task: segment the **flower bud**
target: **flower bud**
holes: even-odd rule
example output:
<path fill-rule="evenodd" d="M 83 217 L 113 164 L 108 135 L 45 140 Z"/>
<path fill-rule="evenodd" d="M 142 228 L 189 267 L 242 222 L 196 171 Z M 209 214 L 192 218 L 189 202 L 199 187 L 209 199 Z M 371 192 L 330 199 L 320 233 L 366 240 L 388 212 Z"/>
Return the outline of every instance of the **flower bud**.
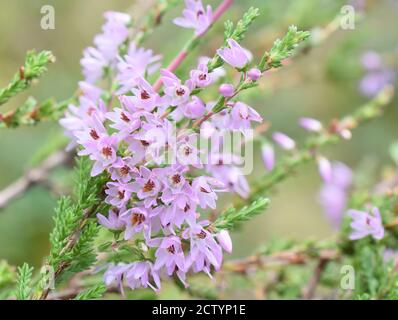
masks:
<path fill-rule="evenodd" d="M 273 137 L 273 140 L 281 147 L 286 150 L 293 150 L 295 147 L 296 146 L 295 141 L 288 136 L 280 132 L 275 132 L 272 137 Z"/>
<path fill-rule="evenodd" d="M 233 85 L 229 84 L 222 84 L 219 88 L 219 93 L 223 95 L 225 97 L 232 97 L 234 95 L 235 91 L 235 89 Z"/>
<path fill-rule="evenodd" d="M 264 144 L 262 147 L 262 156 L 264 165 L 267 170 L 270 171 L 274 168 L 275 158 L 274 149 L 272 145 L 270 144 Z"/>
<path fill-rule="evenodd" d="M 315 119 L 302 117 L 304 118 L 300 118 L 299 123 L 300 126 L 306 130 L 310 131 L 317 132 L 321 131 L 323 127 L 321 122 Z"/>
<path fill-rule="evenodd" d="M 249 79 L 253 81 L 257 81 L 262 75 L 262 74 L 260 70 L 256 68 L 253 68 L 248 71 L 248 75 Z"/>
<path fill-rule="evenodd" d="M 228 231 L 226 230 L 221 230 L 216 236 L 218 241 L 221 246 L 226 252 L 231 253 L 232 251 L 232 241 Z"/>

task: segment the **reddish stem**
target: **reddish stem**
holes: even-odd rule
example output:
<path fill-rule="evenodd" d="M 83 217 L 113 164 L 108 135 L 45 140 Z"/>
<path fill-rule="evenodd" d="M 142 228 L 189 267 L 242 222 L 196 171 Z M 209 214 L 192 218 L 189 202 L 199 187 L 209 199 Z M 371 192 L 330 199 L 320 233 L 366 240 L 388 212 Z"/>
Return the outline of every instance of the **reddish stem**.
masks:
<path fill-rule="evenodd" d="M 206 33 L 217 20 L 221 17 L 224 12 L 228 10 L 231 5 L 232 5 L 234 0 L 224 0 L 218 7 L 214 13 L 213 18 L 212 24 L 203 32 L 195 37 L 192 41 L 195 41 L 200 38 L 204 36 Z M 189 49 L 186 48 L 182 49 L 179 53 L 169 65 L 166 69 L 171 72 L 175 71 L 181 64 L 189 54 Z M 162 81 L 160 76 L 153 86 L 155 91 L 159 91 L 162 85 Z"/>

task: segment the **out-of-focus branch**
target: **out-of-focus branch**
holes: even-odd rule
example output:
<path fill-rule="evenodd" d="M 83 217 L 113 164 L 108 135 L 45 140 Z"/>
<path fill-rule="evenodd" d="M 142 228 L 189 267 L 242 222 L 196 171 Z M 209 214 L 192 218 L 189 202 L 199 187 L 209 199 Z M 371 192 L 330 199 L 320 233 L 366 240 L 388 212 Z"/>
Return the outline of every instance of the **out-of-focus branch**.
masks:
<path fill-rule="evenodd" d="M 46 159 L 39 165 L 30 169 L 22 176 L 0 192 L 0 210 L 5 208 L 9 203 L 15 199 L 24 195 L 27 190 L 33 186 L 45 182 L 48 178 L 48 176 L 52 170 L 56 167 L 66 163 L 72 159 L 72 154 L 68 152 L 64 151 L 58 151 L 51 155 Z"/>

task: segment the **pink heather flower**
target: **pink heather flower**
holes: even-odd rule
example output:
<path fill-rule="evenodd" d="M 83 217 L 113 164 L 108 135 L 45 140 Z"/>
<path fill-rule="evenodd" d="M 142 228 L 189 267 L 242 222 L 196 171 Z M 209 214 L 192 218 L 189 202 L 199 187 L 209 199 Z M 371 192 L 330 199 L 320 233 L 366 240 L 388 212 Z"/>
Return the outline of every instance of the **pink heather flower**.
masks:
<path fill-rule="evenodd" d="M 211 72 L 213 83 L 215 82 L 226 75 L 226 72 L 224 68 L 222 67 L 218 67 Z M 198 60 L 199 65 L 202 64 L 208 65 L 208 64 L 211 60 L 209 57 L 205 56 L 201 56 Z"/>
<path fill-rule="evenodd" d="M 217 50 L 217 54 L 227 63 L 233 67 L 240 69 L 244 68 L 249 62 L 250 61 L 252 56 L 250 52 L 247 50 L 241 47 L 236 41 L 232 39 L 228 39 L 227 42 L 229 46 L 225 48 Z"/>
<path fill-rule="evenodd" d="M 103 75 L 104 69 L 108 64 L 107 60 L 105 58 L 101 52 L 98 49 L 91 47 L 85 49 L 83 53 L 83 57 L 80 62 L 83 70 L 82 71 L 86 82 L 92 84 L 101 79 Z"/>
<path fill-rule="evenodd" d="M 270 144 L 267 143 L 262 146 L 262 157 L 265 168 L 269 171 L 273 170 L 275 162 L 275 154 L 273 146 Z"/>
<path fill-rule="evenodd" d="M 131 17 L 127 14 L 116 12 L 109 11 L 104 14 L 106 21 L 102 28 L 103 33 L 100 34 L 95 37 L 94 42 L 98 49 L 100 51 L 107 61 L 111 62 L 117 57 L 120 45 L 127 39 L 129 34 L 128 25 L 131 21 Z"/>
<path fill-rule="evenodd" d="M 144 200 L 145 207 L 148 208 L 151 206 L 156 204 L 157 200 L 157 196 L 161 189 L 161 184 L 156 175 L 156 174 L 149 169 L 141 165 L 139 172 L 140 176 L 135 179 L 133 191 L 137 193 L 137 197 L 142 200 Z"/>
<path fill-rule="evenodd" d="M 107 119 L 111 120 L 114 123 L 110 127 L 118 130 L 121 139 L 125 138 L 141 127 L 141 121 L 139 118 L 140 113 L 136 112 L 134 114 L 128 111 L 121 108 L 114 108 L 113 111 L 106 114 Z"/>
<path fill-rule="evenodd" d="M 124 235 L 124 239 L 127 240 L 133 237 L 137 233 L 144 231 L 145 235 L 149 230 L 149 224 L 148 213 L 146 209 L 138 207 L 134 207 L 126 211 L 121 215 L 121 219 L 125 222 L 126 227 Z"/>
<path fill-rule="evenodd" d="M 135 166 L 136 165 L 136 161 L 131 157 L 123 157 L 125 158 L 118 157 L 116 161 L 113 163 L 109 169 L 109 171 L 111 175 L 111 179 L 115 181 L 118 181 L 122 183 L 127 183 L 131 181 L 132 179 L 138 175 L 138 171 Z"/>
<path fill-rule="evenodd" d="M 201 117 L 205 114 L 206 108 L 205 104 L 204 103 L 201 99 L 196 96 L 193 96 L 191 101 L 181 106 L 182 112 L 184 116 L 190 119 L 196 119 Z"/>
<path fill-rule="evenodd" d="M 228 231 L 226 230 L 221 230 L 216 236 L 218 242 L 221 246 L 226 252 L 231 253 L 233 247 L 231 238 Z"/>
<path fill-rule="evenodd" d="M 260 122 L 264 121 L 257 111 L 242 102 L 236 102 L 231 111 L 231 128 L 234 129 L 245 129 L 250 128 L 251 124 L 251 121 Z"/>
<path fill-rule="evenodd" d="M 202 209 L 209 207 L 213 209 L 216 209 L 217 192 L 223 191 L 224 186 L 219 180 L 209 177 L 201 176 L 194 179 L 192 183 L 192 186 L 196 193 L 199 200 L 199 204 Z M 215 187 L 217 189 L 212 189 Z"/>
<path fill-rule="evenodd" d="M 153 111 L 154 108 L 161 105 L 161 100 L 159 96 L 155 91 L 151 85 L 142 77 L 136 77 L 137 86 L 131 89 L 134 95 L 132 101 L 135 105 L 136 109 L 142 109 L 146 111 Z"/>
<path fill-rule="evenodd" d="M 299 121 L 300 126 L 306 130 L 316 132 L 320 132 L 323 128 L 322 123 L 316 119 L 308 118 L 302 117 L 304 118 L 300 118 Z"/>
<path fill-rule="evenodd" d="M 381 70 L 379 71 L 375 71 L 368 74 L 362 79 L 360 83 L 359 88 L 363 95 L 370 97 L 376 96 L 385 86 L 393 82 L 395 78 L 395 74 L 390 70 Z"/>
<path fill-rule="evenodd" d="M 105 202 L 119 208 L 124 208 L 130 199 L 134 189 L 132 184 L 128 184 L 117 182 L 108 182 L 107 185 L 107 190 L 106 188 L 105 192 L 107 195 L 106 199 L 105 197 Z"/>
<path fill-rule="evenodd" d="M 80 81 L 79 84 L 79 88 L 82 93 L 82 96 L 86 97 L 87 99 L 92 101 L 96 104 L 99 100 L 103 91 L 102 89 L 88 82 L 82 81 Z"/>
<path fill-rule="evenodd" d="M 158 248 L 155 254 L 156 259 L 155 263 L 154 268 L 157 271 L 164 268 L 169 276 L 173 275 L 175 272 L 182 282 L 186 285 L 185 280 L 185 272 L 187 271 L 184 253 L 181 246 L 181 239 L 176 236 L 167 236 L 169 237 L 159 238 L 153 239 L 148 241 L 149 246 L 154 246 L 158 247 Z"/>
<path fill-rule="evenodd" d="M 382 68 L 382 61 L 380 56 L 381 55 L 376 52 L 372 51 L 367 51 L 362 55 L 361 60 L 363 67 L 370 71 L 378 70 Z"/>
<path fill-rule="evenodd" d="M 261 78 L 262 74 L 262 72 L 257 68 L 253 68 L 249 70 L 247 74 L 250 80 L 255 81 L 259 80 Z"/>
<path fill-rule="evenodd" d="M 348 210 L 348 214 L 353 220 L 350 225 L 353 230 L 350 236 L 350 240 L 357 240 L 365 237 L 371 235 L 374 239 L 379 240 L 384 237 L 384 228 L 382 222 L 381 216 L 378 208 L 374 207 L 371 212 L 367 212 L 355 210 Z"/>
<path fill-rule="evenodd" d="M 130 266 L 126 264 L 122 263 L 118 264 L 119 265 L 109 267 L 108 269 L 103 276 L 104 282 L 109 287 L 112 283 L 116 283 L 117 287 L 119 287 L 122 292 L 122 284 L 124 273 L 128 270 Z"/>
<path fill-rule="evenodd" d="M 209 74 L 207 64 L 203 63 L 200 63 L 197 69 L 190 72 L 190 77 L 193 83 L 198 87 L 203 88 L 208 86 L 212 84 L 213 80 L 213 76 L 211 72 Z"/>
<path fill-rule="evenodd" d="M 127 92 L 137 85 L 137 77 L 145 77 L 146 74 L 150 75 L 157 71 L 161 65 L 159 61 L 163 58 L 159 55 L 153 55 L 153 50 L 147 50 L 143 48 L 137 48 L 134 42 L 129 45 L 128 54 L 124 56 L 124 60 L 120 58 L 117 66 L 118 70 L 118 74 L 117 78 L 122 86 L 117 92 L 117 94 L 123 94 Z"/>
<path fill-rule="evenodd" d="M 318 164 L 319 172 L 324 182 L 328 183 L 332 182 L 333 177 L 333 173 L 332 166 L 329 160 L 324 157 L 319 157 L 318 160 Z"/>
<path fill-rule="evenodd" d="M 210 270 L 212 264 L 214 266 L 215 270 L 219 270 L 221 266 L 222 262 L 222 251 L 221 247 L 215 240 L 213 234 L 203 228 L 201 224 L 197 224 L 191 226 L 183 232 L 183 238 L 190 240 L 190 250 L 186 260 L 187 266 L 192 267 L 193 271 L 196 272 L 204 271 L 206 273 L 211 277 Z"/>
<path fill-rule="evenodd" d="M 185 0 L 186 7 L 183 11 L 183 17 L 174 18 L 173 22 L 177 25 L 186 28 L 190 28 L 195 29 L 195 33 L 198 35 L 202 34 L 208 29 L 211 24 L 213 20 L 213 15 L 211 6 L 209 4 L 206 8 L 206 11 L 204 8 L 201 0 Z"/>
<path fill-rule="evenodd" d="M 110 211 L 109 209 L 108 217 L 106 217 L 98 212 L 97 216 L 98 222 L 102 225 L 108 229 L 113 230 L 120 230 L 124 229 L 125 225 L 124 220 L 123 222 L 120 218 L 119 211 L 118 209 L 111 209 Z"/>
<path fill-rule="evenodd" d="M 353 178 L 351 169 L 342 163 L 334 162 L 331 166 L 331 178 L 327 180 L 320 190 L 319 199 L 321 205 L 326 216 L 334 228 L 337 229 L 340 227 L 343 216 L 346 209 L 348 195 L 348 191 L 352 183 Z"/>
<path fill-rule="evenodd" d="M 161 287 L 160 278 L 152 263 L 148 261 L 138 261 L 140 262 L 135 262 L 129 265 L 129 268 L 125 274 L 126 282 L 128 286 L 132 289 L 140 288 L 141 287 L 145 288 L 149 287 L 153 289 L 155 292 L 159 292 Z M 150 282 L 153 281 L 153 284 Z"/>
<path fill-rule="evenodd" d="M 235 89 L 233 85 L 229 84 L 222 84 L 219 88 L 219 93 L 225 97 L 232 97 L 234 95 L 235 91 Z"/>
<path fill-rule="evenodd" d="M 273 140 L 281 147 L 286 150 L 292 150 L 294 149 L 296 145 L 295 141 L 285 134 L 280 132 L 274 132 L 272 136 Z"/>
<path fill-rule="evenodd" d="M 92 168 L 91 175 L 95 176 L 101 173 L 105 170 L 112 164 L 116 161 L 117 157 L 116 155 L 116 151 L 118 139 L 115 135 L 98 138 L 95 135 L 95 131 L 91 131 L 93 136 L 93 141 L 85 143 L 80 143 L 86 148 L 78 152 L 79 155 L 89 155 L 90 159 L 95 162 Z"/>
<path fill-rule="evenodd" d="M 173 106 L 178 106 L 184 103 L 188 102 L 193 85 L 192 81 L 187 81 L 185 85 L 181 85 L 181 80 L 178 78 L 171 72 L 163 68 L 161 71 L 162 78 L 161 78 L 164 85 L 164 92 L 166 97 L 165 102 Z"/>

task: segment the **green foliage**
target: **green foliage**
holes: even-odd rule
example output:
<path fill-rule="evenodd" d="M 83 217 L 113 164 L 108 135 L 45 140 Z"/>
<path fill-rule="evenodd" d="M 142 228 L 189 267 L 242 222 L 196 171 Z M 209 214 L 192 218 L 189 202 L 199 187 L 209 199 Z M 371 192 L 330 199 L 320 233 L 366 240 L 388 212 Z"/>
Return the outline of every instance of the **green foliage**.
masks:
<path fill-rule="evenodd" d="M 17 287 L 15 293 L 17 299 L 20 300 L 25 300 L 29 299 L 30 294 L 32 290 L 31 284 L 33 269 L 33 267 L 29 267 L 28 263 L 23 263 L 22 267 L 18 267 L 17 278 Z"/>
<path fill-rule="evenodd" d="M 290 26 L 285 36 L 281 39 L 277 39 L 274 43 L 269 53 L 267 51 L 262 59 L 259 65 L 260 69 L 264 71 L 271 68 L 278 68 L 282 66 L 282 60 L 283 60 L 291 56 L 294 50 L 299 44 L 307 39 L 311 34 L 307 31 L 298 31 L 297 26 Z"/>
<path fill-rule="evenodd" d="M 238 211 L 234 208 L 229 209 L 220 215 L 214 223 L 214 227 L 219 230 L 224 229 L 229 229 L 229 230 L 233 229 L 241 223 L 246 221 L 263 212 L 268 206 L 270 202 L 268 198 L 260 198 L 254 201 L 249 205 L 244 207 Z"/>
<path fill-rule="evenodd" d="M 75 300 L 88 300 L 101 298 L 106 291 L 106 286 L 102 283 L 101 283 L 83 291 L 77 295 L 74 299 Z"/>
<path fill-rule="evenodd" d="M 54 61 L 54 57 L 50 51 L 44 51 L 37 53 L 33 50 L 28 52 L 26 58 L 24 66 L 21 67 L 18 73 L 15 74 L 8 86 L 0 90 L 0 105 L 1 105 L 8 101 L 12 97 L 29 87 L 33 80 L 39 78 L 43 73 L 47 71 L 47 64 Z"/>
<path fill-rule="evenodd" d="M 48 263 L 54 270 L 63 271 L 56 280 L 61 281 L 73 274 L 87 269 L 95 262 L 96 254 L 93 244 L 99 230 L 96 220 L 91 218 L 98 212 L 104 209 L 103 201 L 99 198 L 102 194 L 102 190 L 104 183 L 104 176 L 94 177 L 90 177 L 91 165 L 89 159 L 85 158 L 81 158 L 77 160 L 77 171 L 75 195 L 76 199 L 68 197 L 63 197 L 59 200 L 57 208 L 55 210 L 55 226 L 50 235 L 51 248 Z"/>

